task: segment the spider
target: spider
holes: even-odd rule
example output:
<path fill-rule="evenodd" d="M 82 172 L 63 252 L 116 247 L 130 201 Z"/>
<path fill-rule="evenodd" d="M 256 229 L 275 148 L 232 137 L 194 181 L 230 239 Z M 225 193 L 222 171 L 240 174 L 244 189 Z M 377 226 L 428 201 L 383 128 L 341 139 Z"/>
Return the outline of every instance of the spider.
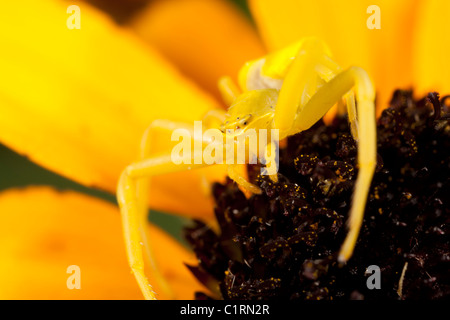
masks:
<path fill-rule="evenodd" d="M 309 128 L 322 118 L 329 109 L 336 104 L 340 107 L 341 112 L 347 112 L 352 136 L 358 143 L 357 163 L 359 168 L 347 225 L 348 232 L 338 256 L 338 262 L 345 263 L 351 256 L 357 240 L 363 219 L 366 202 L 376 163 L 375 89 L 367 73 L 359 67 L 351 67 L 344 70 L 332 59 L 330 51 L 323 42 L 315 38 L 305 38 L 285 48 L 245 64 L 240 70 L 238 78 L 240 90 L 228 76 L 219 80 L 219 87 L 225 101 L 230 105 L 228 112 L 216 110 L 208 112 L 202 120 L 209 125 L 215 122 L 221 123 L 220 130 L 224 133 L 234 128 L 234 136 L 242 135 L 249 129 L 278 129 L 279 141 Z M 121 212 L 128 262 L 142 292 L 146 299 L 157 299 L 144 272 L 144 249 L 151 263 L 153 275 L 160 280 L 161 290 L 171 291 L 169 287 L 153 263 L 151 248 L 148 243 L 144 227 L 147 213 L 149 178 L 156 175 L 202 167 L 208 164 L 202 163 L 187 164 L 183 163 L 175 164 L 171 154 L 152 156 L 150 150 L 151 133 L 157 130 L 171 131 L 181 128 L 192 132 L 192 126 L 167 120 L 156 120 L 149 127 L 143 137 L 141 147 L 141 160 L 128 166 L 122 173 L 117 187 L 117 198 Z M 227 164 L 228 176 L 244 189 L 251 193 L 261 193 L 260 188 L 248 181 L 238 169 L 236 164 Z M 266 164 L 274 160 L 275 149 L 279 144 L 272 138 L 267 144 L 264 153 L 257 154 Z M 273 181 L 277 181 L 276 171 L 266 172 Z M 193 159 L 199 155 L 195 151 L 187 157 Z"/>

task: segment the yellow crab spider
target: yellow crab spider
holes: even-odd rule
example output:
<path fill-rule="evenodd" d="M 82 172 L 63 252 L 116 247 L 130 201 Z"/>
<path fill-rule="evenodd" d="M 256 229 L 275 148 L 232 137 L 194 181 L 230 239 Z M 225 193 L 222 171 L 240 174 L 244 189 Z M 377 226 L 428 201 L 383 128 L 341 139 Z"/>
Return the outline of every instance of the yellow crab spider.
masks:
<path fill-rule="evenodd" d="M 204 118 L 204 124 L 221 123 L 220 128 L 222 132 L 236 128 L 235 135 L 243 134 L 248 129 L 278 129 L 280 140 L 309 128 L 322 118 L 333 105 L 345 99 L 350 125 L 351 133 L 358 143 L 357 161 L 359 169 L 348 221 L 348 233 L 339 253 L 338 260 L 344 264 L 352 255 L 363 219 L 366 201 L 376 164 L 375 89 L 367 73 L 361 68 L 353 67 L 343 70 L 331 57 L 329 50 L 320 40 L 313 38 L 306 38 L 288 47 L 270 54 L 260 59 L 246 63 L 239 73 L 239 88 L 228 78 L 224 78 L 219 81 L 219 87 L 226 101 L 230 106 L 227 113 L 223 111 L 210 111 Z M 163 120 L 159 120 L 152 123 L 142 139 L 141 160 L 128 166 L 123 172 L 118 183 L 117 197 L 120 208 L 129 265 L 146 299 L 157 299 L 144 272 L 144 251 L 150 263 L 151 271 L 160 284 L 161 289 L 171 296 L 171 290 L 155 265 L 144 226 L 146 222 L 148 203 L 148 185 L 150 177 L 167 173 L 203 167 L 206 163 L 194 164 L 186 164 L 199 155 L 195 150 L 192 154 L 184 155 L 175 164 L 171 154 L 152 156 L 150 151 L 152 133 L 158 130 L 172 131 L 181 128 L 192 133 L 194 129 L 192 125 Z M 249 182 L 237 169 L 237 165 L 228 164 L 228 176 L 243 188 L 253 193 L 261 193 L 259 187 Z M 257 155 L 268 163 L 274 155 L 275 142 L 269 142 L 264 153 Z M 271 173 L 270 178 L 275 181 L 278 175 Z M 202 146 L 209 141 L 202 141 Z"/>

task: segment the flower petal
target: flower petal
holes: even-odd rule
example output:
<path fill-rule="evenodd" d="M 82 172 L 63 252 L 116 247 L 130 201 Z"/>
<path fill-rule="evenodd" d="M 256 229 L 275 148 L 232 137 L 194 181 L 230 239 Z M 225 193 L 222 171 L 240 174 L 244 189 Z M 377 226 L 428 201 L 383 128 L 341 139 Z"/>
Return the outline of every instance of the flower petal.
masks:
<path fill-rule="evenodd" d="M 0 81 L 0 141 L 39 164 L 83 184 L 115 192 L 117 181 L 121 171 L 138 156 L 141 136 L 153 119 L 170 119 L 192 123 L 212 108 L 221 108 L 218 103 L 185 78 L 153 49 L 139 40 L 133 33 L 120 28 L 102 14 L 84 3 L 80 5 L 81 29 L 70 30 L 65 23 L 72 16 L 66 13 L 67 7 L 58 1 L 39 2 L 27 0 L 5 2 L 0 11 L 0 36 L 4 50 L 0 50 L 0 67 L 2 74 Z M 185 191 L 180 195 L 197 203 L 196 210 L 199 214 L 212 211 L 210 204 L 205 197 L 191 191 L 187 186 L 199 181 L 196 175 L 185 175 L 183 180 L 179 180 L 177 187 Z M 176 209 L 165 199 L 153 198 L 155 208 L 162 210 Z M 216 173 L 215 177 L 223 177 L 222 173 Z"/>
<path fill-rule="evenodd" d="M 421 13 L 420 19 L 416 21 L 413 53 L 414 59 L 413 61 L 415 86 L 418 90 L 417 94 L 422 95 L 430 91 L 437 91 L 443 95 L 450 94 L 450 80 L 449 76 L 450 72 L 449 54 L 450 50 L 450 26 L 447 18 L 450 11 L 450 2 L 445 0 L 432 0 L 430 1 L 423 1 L 418 9 Z"/>
<path fill-rule="evenodd" d="M 10 190 L 0 194 L 0 213 L 2 222 L 0 228 L 0 299 L 143 299 L 138 286 L 127 265 L 125 248 L 121 231 L 121 221 L 117 207 L 104 201 L 73 192 L 58 192 L 49 188 L 34 187 L 23 190 Z M 193 299 L 193 291 L 201 287 L 182 263 L 195 261 L 195 258 L 173 239 L 156 227 L 152 226 L 150 232 L 158 245 L 155 249 L 157 262 L 179 299 Z M 80 289 L 68 289 L 67 282 L 72 273 L 67 273 L 67 268 L 72 265 L 80 266 Z"/>
<path fill-rule="evenodd" d="M 281 48 L 306 36 L 316 36 L 324 40 L 329 46 L 337 62 L 344 67 L 355 65 L 366 69 L 373 79 L 377 88 L 379 110 L 386 106 L 394 89 L 400 87 L 409 87 L 412 83 L 412 25 L 417 14 L 417 1 L 401 0 L 397 1 L 383 0 L 351 0 L 343 2 L 327 0 L 306 1 L 288 0 L 250 0 L 250 6 L 263 38 L 271 49 Z M 381 29 L 368 29 L 367 20 L 373 13 L 366 10 L 371 5 L 377 5 L 380 9 Z"/>
<path fill-rule="evenodd" d="M 236 80 L 239 70 L 245 62 L 264 55 L 263 46 L 254 28 L 241 12 L 232 4 L 228 1 L 220 0 L 158 0 L 153 2 L 132 22 L 132 26 L 139 35 L 157 48 L 186 74 L 199 83 L 210 92 L 218 96 L 217 81 L 222 76 L 230 76 Z"/>

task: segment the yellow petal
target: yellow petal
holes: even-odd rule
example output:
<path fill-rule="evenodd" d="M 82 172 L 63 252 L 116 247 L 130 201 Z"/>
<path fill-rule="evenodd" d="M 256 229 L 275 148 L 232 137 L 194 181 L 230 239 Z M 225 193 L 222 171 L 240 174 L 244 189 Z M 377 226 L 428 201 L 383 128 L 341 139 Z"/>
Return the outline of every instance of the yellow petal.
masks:
<path fill-rule="evenodd" d="M 119 213 L 117 207 L 103 201 L 73 192 L 60 193 L 49 188 L 40 188 L 36 187 L 23 190 L 10 190 L 0 194 L 0 213 L 1 217 L 0 232 L 0 299 L 143 299 L 127 264 Z M 150 234 L 158 245 L 155 249 L 157 262 L 173 287 L 178 299 L 192 299 L 194 290 L 200 289 L 199 285 L 184 265 L 182 261 L 193 262 L 193 256 L 162 231 L 155 227 L 150 227 Z M 73 283 L 73 271 L 67 274 L 67 268 L 73 264 L 80 268 L 80 289 L 68 289 L 67 282 Z"/>
<path fill-rule="evenodd" d="M 336 61 L 345 68 L 354 65 L 364 68 L 372 77 L 376 85 L 379 110 L 386 107 L 394 89 L 400 87 L 409 87 L 412 83 L 412 26 L 416 20 L 418 12 L 417 1 L 403 0 L 396 1 L 384 0 L 358 0 L 340 1 L 324 0 L 308 1 L 286 0 L 250 0 L 250 6 L 262 36 L 271 49 L 281 48 L 306 36 L 316 36 L 324 40 L 330 48 Z M 366 22 L 373 13 L 367 13 L 367 8 L 371 5 L 376 5 L 380 8 L 381 16 L 381 29 L 369 29 Z"/>
<path fill-rule="evenodd" d="M 238 72 L 245 62 L 264 55 L 264 49 L 253 27 L 243 15 L 230 1 L 218 0 L 158 0 L 153 2 L 132 22 L 132 26 L 140 36 L 158 49 L 186 74 L 199 83 L 210 92 L 218 96 L 217 82 L 220 77 L 227 75 L 236 80 Z"/>
<path fill-rule="evenodd" d="M 413 53 L 414 57 L 414 75 L 415 85 L 418 89 L 417 94 L 422 95 L 430 91 L 438 91 L 442 95 L 446 95 L 450 93 L 450 64 L 449 60 L 450 44 L 450 26 L 448 22 L 448 15 L 450 12 L 450 2 L 445 0 L 434 0 L 430 1 L 424 1 L 419 8 L 421 14 L 420 19 L 416 20 L 414 43 Z"/>
<path fill-rule="evenodd" d="M 58 1 L 43 1 L 22 0 L 5 2 L 0 11 L 0 36 L 4 50 L 0 50 L 0 141 L 39 164 L 83 184 L 115 192 L 117 181 L 121 171 L 138 156 L 141 136 L 153 119 L 169 119 L 187 122 L 191 124 L 211 108 L 220 107 L 218 103 L 185 78 L 153 49 L 139 40 L 133 32 L 122 29 L 114 24 L 110 19 L 86 4 L 80 4 L 81 29 L 68 29 L 66 21 L 71 15 L 66 13 L 67 6 Z M 187 176 L 177 182 L 177 187 L 185 191 L 179 195 L 197 204 L 196 212 L 200 214 L 212 211 L 209 201 L 199 193 L 190 193 L 188 186 L 199 181 L 196 175 Z M 161 210 L 180 209 L 181 205 L 168 204 L 167 194 L 165 199 L 153 198 L 154 207 Z M 166 178 L 164 191 L 169 190 L 169 182 Z"/>

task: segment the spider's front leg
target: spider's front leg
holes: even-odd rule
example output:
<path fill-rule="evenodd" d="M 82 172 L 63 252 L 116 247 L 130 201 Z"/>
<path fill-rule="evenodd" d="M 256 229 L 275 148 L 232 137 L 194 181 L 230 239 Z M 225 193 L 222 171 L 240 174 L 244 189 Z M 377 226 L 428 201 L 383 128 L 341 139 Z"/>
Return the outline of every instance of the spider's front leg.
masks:
<path fill-rule="evenodd" d="M 352 136 L 358 141 L 358 159 L 359 171 L 356 183 L 349 221 L 349 231 L 339 254 L 339 261 L 346 262 L 352 255 L 363 219 L 366 201 L 376 164 L 376 140 L 375 109 L 374 105 L 375 93 L 372 83 L 365 71 L 359 68 L 353 67 L 344 71 L 331 59 L 329 50 L 321 41 L 315 38 L 306 38 L 295 45 L 267 57 L 261 71 L 263 75 L 283 80 L 275 108 L 274 127 L 280 130 L 280 139 L 307 129 L 324 116 L 326 112 L 344 96 L 346 100 Z M 244 75 L 252 69 L 252 63 L 242 70 Z M 356 99 L 358 103 L 357 108 L 354 99 L 353 87 L 356 87 Z M 247 87 L 252 83 L 241 81 Z M 325 83 L 319 83 L 319 76 Z"/>
<path fill-rule="evenodd" d="M 279 145 L 279 141 L 290 135 L 294 120 L 301 109 L 314 94 L 321 81 L 319 78 L 317 69 L 321 66 L 321 62 L 329 56 L 329 50 L 323 42 L 316 38 L 306 38 L 287 48 L 269 55 L 263 60 L 264 62 L 260 67 L 260 76 L 272 78 L 276 80 L 282 80 L 281 88 L 277 99 L 273 123 L 273 128 L 279 130 L 276 137 L 272 137 L 264 150 L 262 162 L 267 164 L 279 163 L 275 157 L 277 149 Z M 248 89 L 254 87 L 257 89 L 261 84 L 251 82 L 255 79 L 254 73 L 258 65 L 258 62 L 248 65 L 241 70 L 241 80 L 247 77 L 247 81 L 242 81 L 241 85 Z M 275 183 L 278 179 L 277 174 L 277 168 L 272 166 L 266 172 Z M 329 76 L 334 76 L 333 71 L 329 71 Z M 324 70 L 329 70 L 325 66 Z M 325 79 L 328 74 L 324 74 Z"/>
<path fill-rule="evenodd" d="M 207 164 L 194 164 L 194 158 L 201 156 L 202 150 L 181 156 L 169 154 L 150 157 L 151 135 L 152 131 L 156 129 L 164 130 L 169 132 L 178 129 L 183 129 L 187 131 L 189 137 L 196 137 L 189 125 L 166 120 L 157 120 L 151 124 L 144 135 L 141 145 L 141 160 L 128 166 L 122 173 L 118 184 L 117 195 L 117 200 L 120 208 L 122 220 L 122 225 L 129 265 L 134 275 L 145 298 L 150 300 L 157 299 L 153 291 L 145 274 L 144 267 L 144 259 L 143 248 L 145 248 L 150 264 L 152 275 L 157 280 L 160 287 L 169 297 L 173 297 L 173 293 L 164 278 L 159 271 L 154 260 L 151 245 L 149 242 L 150 237 L 146 233 L 147 214 L 149 186 L 149 181 L 152 176 L 204 167 Z"/>
<path fill-rule="evenodd" d="M 347 114 L 351 133 L 354 139 L 357 141 L 359 140 L 358 133 L 358 127 L 356 107 L 355 100 L 355 96 L 353 91 L 348 91 L 344 96 Z M 321 78 L 328 82 L 334 78 L 338 74 L 342 71 L 341 67 L 328 56 L 324 56 L 320 63 L 317 67 L 317 71 Z M 341 98 L 338 102 L 342 102 Z"/>
<path fill-rule="evenodd" d="M 339 254 L 338 260 L 345 263 L 352 255 L 362 223 L 364 215 L 365 206 L 376 164 L 376 132 L 375 109 L 374 103 L 375 97 L 375 93 L 373 85 L 368 75 L 363 69 L 356 67 L 352 67 L 335 76 L 332 80 L 323 85 L 301 110 L 295 120 L 293 128 L 298 132 L 308 129 L 313 125 L 343 96 L 355 87 L 357 104 L 358 122 L 358 154 L 357 158 L 359 170 L 355 187 L 354 192 L 352 205 L 348 222 L 349 231 Z"/>
<path fill-rule="evenodd" d="M 301 43 L 295 57 L 291 57 L 287 55 L 280 54 L 281 58 L 269 62 L 269 69 L 276 69 L 273 65 L 279 64 L 282 66 L 277 68 L 283 70 L 285 77 L 280 92 L 276 108 L 274 121 L 275 127 L 286 133 L 293 127 L 294 120 L 303 107 L 316 92 L 321 85 L 320 80 L 328 82 L 334 78 L 338 73 L 343 72 L 341 68 L 334 60 L 330 58 L 330 53 L 328 48 L 321 40 L 314 38 L 306 38 Z M 356 110 L 354 93 L 350 91 L 343 95 L 346 103 L 351 132 L 353 137 L 358 141 L 358 123 L 356 117 Z M 342 100 L 340 98 L 333 102 L 338 103 Z"/>
<path fill-rule="evenodd" d="M 316 69 L 324 58 L 328 50 L 321 40 L 313 38 L 307 38 L 302 42 L 294 59 L 283 63 L 290 63 L 283 68 L 287 69 L 278 98 L 275 110 L 274 122 L 274 126 L 282 132 L 286 133 L 291 129 L 297 114 L 315 92 L 318 84 L 318 77 Z M 286 134 L 281 134 L 282 139 Z"/>
<path fill-rule="evenodd" d="M 275 119 L 275 127 L 284 131 L 282 138 L 286 136 L 287 130 L 292 128 L 293 122 L 297 114 L 313 95 L 323 82 L 328 82 L 343 70 L 331 57 L 331 53 L 328 47 L 319 39 L 312 37 L 302 39 L 302 40 L 286 48 L 271 54 L 265 58 L 260 71 L 260 76 L 276 80 L 283 80 L 277 104 Z M 358 134 L 354 93 L 351 91 L 344 95 L 352 136 L 358 141 Z M 249 79 L 255 79 L 254 74 L 257 69 L 258 62 L 250 62 L 241 71 L 240 75 L 242 84 L 245 88 L 251 87 L 256 89 L 262 84 L 254 83 Z M 341 99 L 335 101 L 340 103 Z"/>
<path fill-rule="evenodd" d="M 148 201 L 150 178 L 154 176 L 195 169 L 209 165 L 202 161 L 196 165 L 197 159 L 202 159 L 204 149 L 206 144 L 210 145 L 211 141 L 201 134 L 196 134 L 194 126 L 167 120 L 156 120 L 149 126 L 144 135 L 141 144 L 141 160 L 128 166 L 123 172 L 118 183 L 117 198 L 121 211 L 123 231 L 129 265 L 146 299 L 157 299 L 145 274 L 143 249 L 145 248 L 150 265 L 151 274 L 158 283 L 160 290 L 164 291 L 168 297 L 173 297 L 173 293 L 166 280 L 157 267 L 154 257 L 151 244 L 151 237 L 147 235 L 146 230 Z M 156 156 L 151 155 L 152 138 L 154 131 L 161 130 L 173 133 L 177 129 L 183 129 L 183 138 L 192 138 L 190 145 L 194 145 L 194 150 L 186 154 L 181 154 L 174 152 Z M 215 121 L 222 122 L 224 111 L 216 110 L 207 113 L 203 118 L 204 122 L 211 124 Z M 241 185 L 247 188 L 244 178 L 238 170 L 233 170 L 233 178 Z M 226 147 L 221 141 L 215 142 L 225 153 Z M 201 150 L 195 150 L 195 142 L 200 142 Z"/>

